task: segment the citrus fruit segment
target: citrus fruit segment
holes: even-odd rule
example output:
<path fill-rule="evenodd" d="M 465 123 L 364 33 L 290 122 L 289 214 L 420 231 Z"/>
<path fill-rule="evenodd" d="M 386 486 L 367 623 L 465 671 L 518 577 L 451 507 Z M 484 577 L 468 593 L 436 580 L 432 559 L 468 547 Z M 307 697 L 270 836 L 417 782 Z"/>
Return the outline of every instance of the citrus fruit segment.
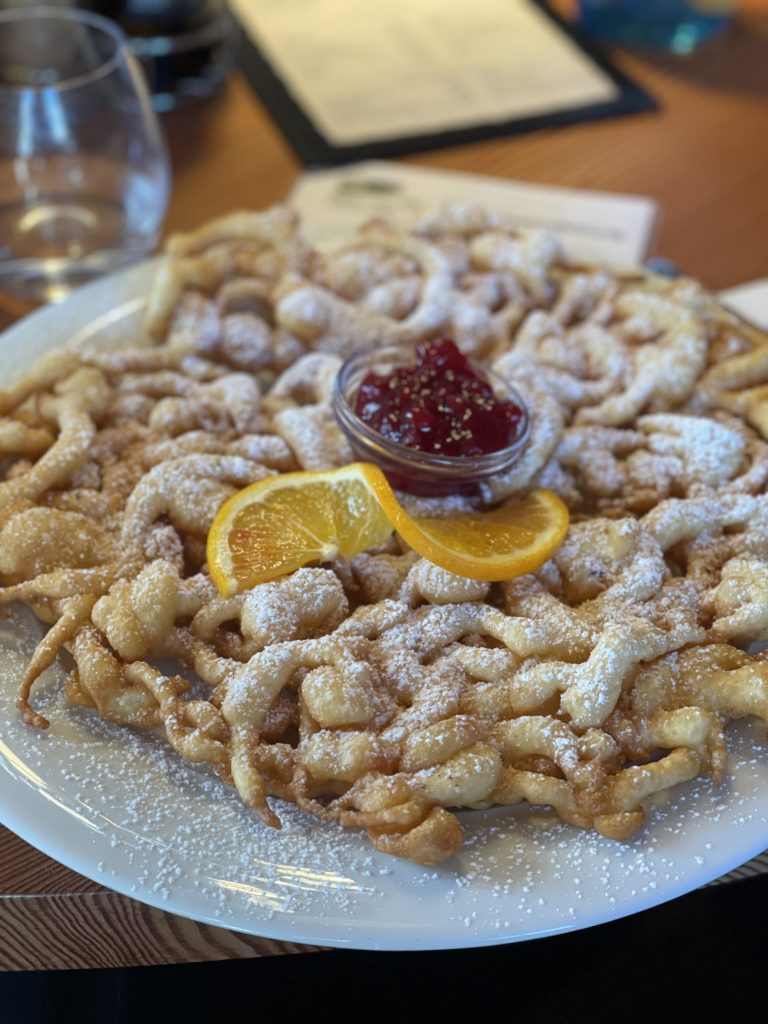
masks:
<path fill-rule="evenodd" d="M 288 473 L 267 478 L 235 494 L 220 508 L 209 533 L 207 551 L 210 574 L 224 597 L 291 572 L 311 562 L 330 561 L 338 555 L 350 557 L 386 541 L 394 528 L 418 554 L 457 575 L 488 581 L 508 579 L 535 570 L 551 556 L 564 539 L 568 524 L 568 510 L 559 498 L 548 490 L 535 490 L 526 497 L 487 512 L 451 518 L 411 517 L 401 506 L 381 470 L 373 464 L 355 463 L 333 471 Z"/>
<path fill-rule="evenodd" d="M 535 570 L 550 558 L 563 542 L 568 528 L 569 512 L 561 499 L 551 491 L 538 489 L 523 498 L 486 512 L 451 518 L 420 517 L 412 518 L 401 508 L 393 515 L 385 505 L 386 511 L 403 540 L 421 555 L 441 567 L 457 575 L 485 581 L 497 581 L 513 578 Z"/>
<path fill-rule="evenodd" d="M 332 560 L 338 555 L 349 557 L 382 543 L 391 535 L 393 528 L 376 495 L 382 482 L 389 489 L 378 467 L 362 463 L 356 463 L 331 471 L 286 473 L 262 480 L 233 495 L 218 512 L 208 535 L 207 558 L 211 576 L 220 593 L 226 596 L 289 573 L 311 562 Z"/>

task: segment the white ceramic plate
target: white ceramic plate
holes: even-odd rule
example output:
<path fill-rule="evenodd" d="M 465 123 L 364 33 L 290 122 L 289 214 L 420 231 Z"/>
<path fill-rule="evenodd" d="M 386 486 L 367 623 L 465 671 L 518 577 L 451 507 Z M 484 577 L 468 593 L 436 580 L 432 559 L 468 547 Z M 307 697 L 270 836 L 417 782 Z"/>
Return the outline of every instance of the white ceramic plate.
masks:
<path fill-rule="evenodd" d="M 510 942 L 588 927 L 651 907 L 702 885 L 755 856 L 768 846 L 768 744 L 764 727 L 742 722 L 730 731 L 729 783 L 718 789 L 705 779 L 680 788 L 650 811 L 648 825 L 636 841 L 620 845 L 558 823 L 549 812 L 528 807 L 462 814 L 468 843 L 451 863 L 432 870 L 377 854 L 362 835 L 322 824 L 287 805 L 277 805 L 285 826 L 280 833 L 266 828 L 211 771 L 182 762 L 157 736 L 109 727 L 90 711 L 68 705 L 61 692 L 64 670 L 51 670 L 35 692 L 34 702 L 53 723 L 46 734 L 31 730 L 21 722 L 14 708 L 15 685 L 43 628 L 25 609 L 15 609 L 10 619 L 0 622 L 0 821 L 48 855 L 88 877 L 166 911 L 240 931 L 298 942 L 381 950 L 460 948 Z M 140 337 L 139 316 L 153 267 L 147 264 L 83 288 L 63 305 L 35 313 L 0 337 L 0 381 L 6 382 L 52 347 L 98 339 L 107 344 L 135 343 Z"/>

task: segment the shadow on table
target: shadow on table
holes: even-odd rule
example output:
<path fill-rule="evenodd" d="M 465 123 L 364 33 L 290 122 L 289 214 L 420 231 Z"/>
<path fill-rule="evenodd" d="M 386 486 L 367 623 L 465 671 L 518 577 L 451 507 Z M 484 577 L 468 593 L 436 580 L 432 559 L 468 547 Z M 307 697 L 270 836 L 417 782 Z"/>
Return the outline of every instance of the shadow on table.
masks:
<path fill-rule="evenodd" d="M 208 98 L 198 100 L 182 108 L 164 113 L 161 118 L 161 124 L 164 129 L 173 167 L 188 166 L 210 147 L 212 137 L 216 131 L 216 123 L 221 117 L 222 108 L 228 102 L 227 85 L 221 92 Z"/>
<path fill-rule="evenodd" d="M 375 953 L 336 951 L 172 967 L 0 975 L 0 1021 L 4 1024 L 151 1024 L 155 1021 L 203 1022 L 270 1019 L 278 1021 L 314 1020 L 321 1006 L 334 1021 L 354 1020 L 358 1024 L 379 1020 L 469 1021 L 510 1020 L 518 1024 L 566 1024 L 583 1020 L 640 1024 L 708 1020 L 765 1023 L 766 916 L 768 912 L 768 874 L 755 878 L 701 890 L 654 909 L 589 930 L 523 943 L 476 950 L 415 953 Z"/>

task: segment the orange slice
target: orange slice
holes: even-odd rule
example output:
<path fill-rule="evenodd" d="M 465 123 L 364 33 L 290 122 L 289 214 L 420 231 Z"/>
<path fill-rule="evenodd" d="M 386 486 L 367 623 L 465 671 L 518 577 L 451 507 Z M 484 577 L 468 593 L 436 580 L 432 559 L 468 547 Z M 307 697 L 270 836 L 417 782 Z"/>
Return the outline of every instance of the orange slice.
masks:
<path fill-rule="evenodd" d="M 457 575 L 485 581 L 497 581 L 514 578 L 537 569 L 553 555 L 565 538 L 569 521 L 568 509 L 557 495 L 545 489 L 538 489 L 521 499 L 510 501 L 495 509 L 477 514 L 447 518 L 425 517 L 411 518 L 392 496 L 393 508 L 385 504 L 385 509 L 396 530 L 410 547 L 435 564 Z"/>
<path fill-rule="evenodd" d="M 266 478 L 236 493 L 219 509 L 208 535 L 207 558 L 211 576 L 220 593 L 227 596 L 286 574 L 309 563 L 329 561 L 339 555 L 350 557 L 384 542 L 391 534 L 393 528 L 377 497 L 376 483 L 379 474 L 388 490 L 389 486 L 377 466 L 357 462 L 333 471 L 288 473 Z"/>
<path fill-rule="evenodd" d="M 212 579 L 224 596 L 282 576 L 310 563 L 328 561 L 339 555 L 350 557 L 384 542 L 395 528 L 413 549 L 434 563 L 458 575 L 488 581 L 508 579 L 535 570 L 551 556 L 565 538 L 569 512 L 558 496 L 542 488 L 521 499 L 487 512 L 444 519 L 432 517 L 412 518 L 401 506 L 381 470 L 373 464 L 355 463 L 333 471 L 288 473 L 267 478 L 235 494 L 220 508 L 208 536 L 207 557 Z"/>

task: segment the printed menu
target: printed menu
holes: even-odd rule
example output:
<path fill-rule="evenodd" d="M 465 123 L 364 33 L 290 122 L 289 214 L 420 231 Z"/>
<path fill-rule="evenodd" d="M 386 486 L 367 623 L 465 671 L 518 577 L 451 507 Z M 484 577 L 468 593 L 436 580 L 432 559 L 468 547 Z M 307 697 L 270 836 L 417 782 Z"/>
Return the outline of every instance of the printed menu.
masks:
<path fill-rule="evenodd" d="M 255 84 L 297 148 L 313 152 L 306 134 L 319 136 L 328 152 L 353 150 L 368 146 L 412 148 L 414 142 L 480 130 L 495 133 L 517 124 L 587 112 L 596 114 L 649 100 L 603 61 L 596 60 L 545 8 L 529 0 L 474 0 L 470 5 L 449 0 L 390 0 L 384 4 L 361 5 L 357 0 L 232 0 L 231 7 L 255 49 Z"/>

